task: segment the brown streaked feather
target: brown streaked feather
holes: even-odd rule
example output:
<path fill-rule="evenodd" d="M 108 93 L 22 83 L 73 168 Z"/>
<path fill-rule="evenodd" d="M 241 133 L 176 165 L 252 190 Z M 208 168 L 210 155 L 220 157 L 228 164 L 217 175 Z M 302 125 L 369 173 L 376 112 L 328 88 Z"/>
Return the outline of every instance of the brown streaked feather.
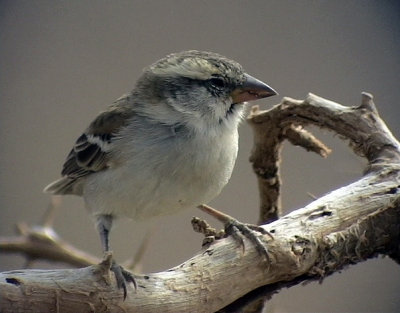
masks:
<path fill-rule="evenodd" d="M 122 102 L 121 100 L 109 107 L 109 109 L 99 114 L 86 130 L 77 140 L 73 148 L 68 156 L 63 168 L 62 175 L 65 176 L 72 176 L 76 178 L 84 176 L 93 172 L 96 172 L 107 168 L 108 157 L 109 153 L 104 147 L 111 142 L 116 133 L 126 124 L 128 120 L 133 114 L 131 107 L 127 105 L 126 101 Z M 103 146 L 98 143 L 104 142 Z"/>
<path fill-rule="evenodd" d="M 62 174 L 63 178 L 51 184 L 45 188 L 45 191 L 56 194 L 81 193 L 73 187 L 77 180 L 92 173 L 100 171 L 108 168 L 110 154 L 108 149 L 107 149 L 112 140 L 122 127 L 125 126 L 129 119 L 133 114 L 132 105 L 128 103 L 129 97 L 125 97 L 119 99 L 105 111 L 100 113 L 92 122 L 83 134 L 77 139 L 73 148 L 68 155 L 63 166 Z"/>

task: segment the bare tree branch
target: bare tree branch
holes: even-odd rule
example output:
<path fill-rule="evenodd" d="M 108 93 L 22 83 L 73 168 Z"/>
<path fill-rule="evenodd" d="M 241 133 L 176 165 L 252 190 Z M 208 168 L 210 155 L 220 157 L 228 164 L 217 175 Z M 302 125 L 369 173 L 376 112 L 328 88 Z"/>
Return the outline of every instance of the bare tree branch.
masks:
<path fill-rule="evenodd" d="M 264 124 L 273 124 L 280 129 L 271 128 L 269 132 L 255 135 L 255 147 L 252 157 L 253 166 L 258 176 L 261 196 L 265 192 L 276 192 L 268 205 L 279 211 L 279 180 L 277 164 L 283 135 L 295 142 L 323 154 L 329 151 L 297 127 L 311 124 L 330 129 L 349 141 L 354 151 L 368 160 L 368 166 L 364 176 L 352 184 L 342 187 L 283 217 L 263 227 L 275 236 L 273 241 L 268 235 L 260 237 L 270 254 L 270 264 L 262 260 L 255 247 L 246 238 L 244 252 L 231 237 L 218 240 L 206 246 L 195 256 L 178 266 L 163 272 L 137 276 L 138 290 L 129 292 L 127 300 L 122 302 L 122 294 L 116 287 L 114 277 L 109 270 L 109 258 L 100 264 L 81 269 L 55 270 L 20 270 L 0 273 L 0 307 L 3 312 L 29 311 L 70 312 L 215 312 L 260 286 L 268 285 L 270 294 L 285 285 L 323 277 L 347 265 L 356 263 L 379 254 L 390 255 L 398 259 L 400 242 L 400 145 L 380 118 L 370 95 L 364 93 L 361 107 L 346 107 L 311 94 L 303 101 L 286 98 L 278 105 L 268 111 L 253 110 L 250 120 L 256 132 L 266 129 Z M 275 142 L 263 148 L 263 140 Z M 286 135 L 293 131 L 300 134 Z"/>
<path fill-rule="evenodd" d="M 19 236 L 9 237 L 0 237 L 0 252 L 5 253 L 18 253 L 22 254 L 31 262 L 39 259 L 57 262 L 61 262 L 69 264 L 73 266 L 80 267 L 97 264 L 102 260 L 77 248 L 61 239 L 53 229 L 49 227 L 39 226 L 31 227 L 24 223 L 19 223 L 16 228 L 20 234 Z"/>
<path fill-rule="evenodd" d="M 294 145 L 300 146 L 309 151 L 315 152 L 324 158 L 332 151 L 301 126 L 294 123 L 286 124 L 286 119 L 281 117 L 282 111 L 282 106 L 277 106 L 270 110 L 261 113 L 258 106 L 253 106 L 247 121 L 253 128 L 254 146 L 250 157 L 250 161 L 253 165 L 253 169 L 257 176 L 259 188 L 260 200 L 260 205 L 259 224 L 269 223 L 277 219 L 281 214 L 281 206 L 280 191 L 281 181 L 280 174 L 281 152 L 284 140 L 287 139 Z M 259 116 L 262 116 L 262 122 L 259 122 Z"/>

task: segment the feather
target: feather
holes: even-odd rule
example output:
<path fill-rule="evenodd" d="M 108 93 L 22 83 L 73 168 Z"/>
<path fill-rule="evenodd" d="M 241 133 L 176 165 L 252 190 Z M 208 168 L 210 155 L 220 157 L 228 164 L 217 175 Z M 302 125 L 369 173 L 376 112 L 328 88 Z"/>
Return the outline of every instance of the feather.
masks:
<path fill-rule="evenodd" d="M 80 179 L 90 174 L 107 169 L 111 156 L 112 141 L 121 129 L 128 122 L 129 118 L 133 116 L 133 111 L 129 102 L 128 104 L 129 97 L 119 99 L 105 111 L 100 113 L 81 136 L 77 139 L 74 146 L 68 155 L 62 169 L 62 178 L 52 183 L 43 190 L 48 193 L 59 194 L 81 194 Z"/>

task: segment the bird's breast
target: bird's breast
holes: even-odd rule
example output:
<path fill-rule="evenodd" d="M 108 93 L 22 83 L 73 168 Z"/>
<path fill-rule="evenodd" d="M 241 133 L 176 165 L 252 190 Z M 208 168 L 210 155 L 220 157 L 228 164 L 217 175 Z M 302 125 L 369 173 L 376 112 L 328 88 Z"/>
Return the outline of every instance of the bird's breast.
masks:
<path fill-rule="evenodd" d="M 202 203 L 207 203 L 219 194 L 231 176 L 238 150 L 238 136 L 237 131 L 223 132 L 218 136 L 175 137 L 161 143 L 150 145 L 137 150 L 132 150 L 131 157 L 127 158 L 121 165 L 109 170 L 108 176 L 98 172 L 98 177 L 87 184 L 84 197 L 89 208 L 95 213 L 121 215 L 131 217 L 137 220 L 144 219 L 154 216 L 168 214 L 181 210 L 194 207 Z"/>

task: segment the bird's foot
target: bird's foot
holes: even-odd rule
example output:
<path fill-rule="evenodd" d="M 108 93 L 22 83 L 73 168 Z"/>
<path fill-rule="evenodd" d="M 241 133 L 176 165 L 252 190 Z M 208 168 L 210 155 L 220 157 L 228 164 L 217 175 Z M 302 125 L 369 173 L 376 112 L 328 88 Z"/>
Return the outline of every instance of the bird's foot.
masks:
<path fill-rule="evenodd" d="M 236 241 L 240 243 L 244 252 L 245 248 L 243 237 L 245 237 L 251 241 L 260 255 L 264 256 L 268 263 L 270 262 L 270 258 L 268 250 L 266 246 L 262 242 L 259 237 L 255 232 L 259 232 L 263 235 L 267 235 L 272 239 L 274 239 L 273 235 L 266 230 L 262 227 L 257 225 L 242 223 L 233 217 L 214 209 L 209 206 L 203 204 L 203 205 L 198 206 L 198 208 L 216 218 L 224 224 L 225 231 L 225 235 L 231 235 Z"/>
<path fill-rule="evenodd" d="M 123 289 L 123 299 L 125 300 L 127 296 L 127 284 L 131 282 L 134 286 L 136 291 L 137 287 L 137 283 L 135 278 L 133 274 L 130 272 L 124 269 L 122 266 L 118 265 L 112 257 L 112 253 L 108 252 L 107 252 L 103 261 L 102 264 L 108 264 L 108 266 L 109 270 L 113 272 L 115 276 L 117 284 L 118 289 Z"/>
<path fill-rule="evenodd" d="M 113 260 L 110 269 L 114 274 L 117 282 L 117 286 L 119 289 L 123 289 L 124 300 L 126 299 L 127 295 L 127 283 L 131 282 L 134 286 L 136 291 L 137 287 L 137 283 L 135 278 L 133 274 L 126 270 L 121 266 L 119 265 Z"/>

